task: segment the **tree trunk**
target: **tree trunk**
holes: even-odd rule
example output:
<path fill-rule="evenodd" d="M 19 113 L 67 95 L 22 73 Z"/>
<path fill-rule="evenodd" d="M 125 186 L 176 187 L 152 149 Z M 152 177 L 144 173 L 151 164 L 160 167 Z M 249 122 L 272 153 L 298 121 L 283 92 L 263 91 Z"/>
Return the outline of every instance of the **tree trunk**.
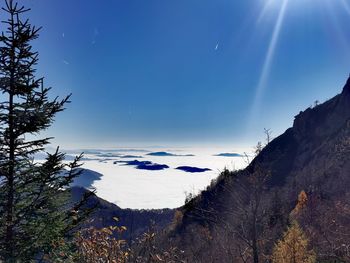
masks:
<path fill-rule="evenodd" d="M 6 207 L 6 213 L 7 211 L 6 220 L 6 248 L 8 256 L 10 260 L 13 258 L 14 254 L 13 230 L 13 213 L 14 191 L 14 176 L 15 154 L 15 141 L 13 129 L 13 96 L 14 95 L 10 94 L 9 107 L 9 134 L 10 138 L 9 157 L 9 167 L 7 176 L 8 184 L 7 202 Z"/>
<path fill-rule="evenodd" d="M 256 238 L 254 237 L 252 241 L 253 242 L 252 246 L 253 252 L 253 259 L 254 263 L 259 263 L 258 249 L 257 244 Z"/>
<path fill-rule="evenodd" d="M 13 226 L 14 217 L 13 219 L 14 199 L 14 193 L 15 189 L 14 185 L 15 169 L 15 143 L 14 124 L 14 120 L 13 116 L 14 112 L 14 95 L 13 95 L 15 87 L 14 83 L 15 59 L 15 45 L 16 44 L 12 43 L 11 58 L 11 68 L 9 88 L 9 103 L 8 118 L 9 140 L 9 164 L 7 178 L 8 184 L 8 188 L 6 210 L 7 213 L 6 218 L 6 235 L 5 239 L 6 249 L 8 256 L 9 263 L 13 261 L 15 249 L 14 244 L 14 235 L 13 231 L 14 225 Z M 14 39 L 14 14 L 11 14 L 11 23 L 12 39 Z"/>

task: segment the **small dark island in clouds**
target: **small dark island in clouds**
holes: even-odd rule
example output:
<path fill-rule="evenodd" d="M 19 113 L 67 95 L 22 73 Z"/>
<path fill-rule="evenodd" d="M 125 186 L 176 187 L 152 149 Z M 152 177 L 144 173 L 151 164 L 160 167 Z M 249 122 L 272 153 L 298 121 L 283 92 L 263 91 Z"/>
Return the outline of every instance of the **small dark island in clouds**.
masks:
<path fill-rule="evenodd" d="M 112 158 L 118 158 L 122 156 L 120 154 L 112 153 L 101 153 L 96 155 L 97 157 Z"/>
<path fill-rule="evenodd" d="M 115 158 L 131 159 L 132 158 L 134 159 L 143 158 L 142 156 L 134 155 L 123 155 L 115 153 L 103 153 L 102 155 L 102 153 L 95 156 L 99 157 L 114 158 Z"/>
<path fill-rule="evenodd" d="M 112 163 L 117 164 L 121 164 L 129 166 L 133 166 L 137 169 L 142 170 L 148 170 L 153 171 L 164 170 L 170 168 L 167 164 L 162 164 L 154 163 L 150 161 L 145 161 L 133 160 L 131 161 L 115 161 Z M 212 169 L 206 168 L 202 168 L 190 166 L 178 166 L 178 167 L 174 169 L 179 170 L 189 173 L 201 173 L 209 171 L 212 171 Z"/>
<path fill-rule="evenodd" d="M 175 169 L 180 170 L 191 173 L 200 173 L 208 171 L 211 171 L 211 169 L 207 168 L 202 168 L 187 166 L 180 166 Z"/>
<path fill-rule="evenodd" d="M 122 163 L 122 164 L 131 166 L 144 165 L 149 165 L 153 163 L 150 161 L 143 161 L 133 160 L 131 161 L 114 161 L 114 164 Z"/>
<path fill-rule="evenodd" d="M 136 167 L 136 169 L 145 170 L 151 170 L 153 171 L 158 170 L 162 170 L 167 169 L 170 167 L 164 164 L 160 164 L 152 163 L 150 164 L 141 164 Z"/>
<path fill-rule="evenodd" d="M 122 155 L 124 156 L 120 156 L 120 158 L 126 159 L 130 159 L 133 158 L 135 159 L 138 158 L 136 159 L 140 158 L 144 158 L 142 156 L 130 155 Z"/>
<path fill-rule="evenodd" d="M 169 167 L 168 165 L 162 164 L 153 163 L 150 161 L 142 161 L 134 160 L 132 161 L 115 161 L 114 164 L 123 163 L 124 165 L 135 166 L 136 169 L 145 170 L 150 170 L 154 171 L 157 170 L 161 170 L 168 169 Z"/>
<path fill-rule="evenodd" d="M 149 153 L 146 155 L 152 156 L 167 157 L 173 157 L 171 156 L 175 157 L 179 156 L 188 157 L 195 156 L 192 154 L 175 154 L 167 152 L 151 152 L 153 153 Z"/>
<path fill-rule="evenodd" d="M 213 156 L 224 157 L 243 157 L 243 155 L 236 153 L 218 153 L 220 154 L 216 154 Z"/>

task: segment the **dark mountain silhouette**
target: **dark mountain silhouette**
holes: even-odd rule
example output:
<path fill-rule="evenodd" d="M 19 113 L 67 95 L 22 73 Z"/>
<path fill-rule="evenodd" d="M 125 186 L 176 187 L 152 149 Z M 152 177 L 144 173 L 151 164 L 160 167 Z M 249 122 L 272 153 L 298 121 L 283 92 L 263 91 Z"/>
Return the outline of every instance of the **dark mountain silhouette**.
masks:
<path fill-rule="evenodd" d="M 281 135 L 269 143 L 244 170 L 232 172 L 226 171 L 222 173 L 216 181 L 198 196 L 189 201 L 180 210 L 183 215 L 175 230 L 171 231 L 168 237 L 183 249 L 191 249 L 191 256 L 197 257 L 192 262 L 217 262 L 208 258 L 220 258 L 220 262 L 232 262 L 233 255 L 237 255 L 237 246 L 232 245 L 240 238 L 230 228 L 238 214 L 233 205 L 238 203 L 237 199 L 239 192 L 235 190 L 242 180 L 248 181 L 253 174 L 262 171 L 268 175 L 266 185 L 266 194 L 261 202 L 271 205 L 271 214 L 265 214 L 267 222 L 264 234 L 269 235 L 259 253 L 265 253 L 270 254 L 273 246 L 281 236 L 292 215 L 300 222 L 305 232 L 309 234 L 311 243 L 315 250 L 327 260 L 337 258 L 344 258 L 343 244 L 350 244 L 350 239 L 340 233 L 350 233 L 350 214 L 349 210 L 350 178 L 350 77 L 341 93 L 324 103 L 301 112 L 296 116 L 292 127 L 288 129 Z M 296 216 L 295 211 L 298 195 L 301 191 L 305 192 L 308 198 L 308 202 L 305 209 Z M 227 251 L 224 251 L 220 244 L 225 244 Z M 243 241 L 238 245 L 245 245 Z M 338 233 L 333 239 L 334 233 Z M 241 206 L 245 205 L 243 200 Z"/>

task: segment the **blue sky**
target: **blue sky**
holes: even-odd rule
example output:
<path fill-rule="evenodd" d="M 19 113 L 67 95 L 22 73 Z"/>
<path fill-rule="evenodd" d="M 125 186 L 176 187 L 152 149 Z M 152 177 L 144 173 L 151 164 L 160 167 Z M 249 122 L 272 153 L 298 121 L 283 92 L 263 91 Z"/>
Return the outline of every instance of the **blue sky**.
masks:
<path fill-rule="evenodd" d="M 45 76 L 46 84 L 53 87 L 52 94 L 62 95 L 73 92 L 72 102 L 66 111 L 58 116 L 54 125 L 47 133 L 56 137 L 55 142 L 65 147 L 87 147 L 133 145 L 233 145 L 250 146 L 263 137 L 263 128 L 271 128 L 275 137 L 292 125 L 293 117 L 316 100 L 323 101 L 339 93 L 350 71 L 350 1 L 346 0 L 103 0 L 32 0 L 24 3 L 33 8 L 29 16 L 33 24 L 43 27 L 40 38 L 35 42 L 35 47 L 40 53 L 38 76 Z"/>

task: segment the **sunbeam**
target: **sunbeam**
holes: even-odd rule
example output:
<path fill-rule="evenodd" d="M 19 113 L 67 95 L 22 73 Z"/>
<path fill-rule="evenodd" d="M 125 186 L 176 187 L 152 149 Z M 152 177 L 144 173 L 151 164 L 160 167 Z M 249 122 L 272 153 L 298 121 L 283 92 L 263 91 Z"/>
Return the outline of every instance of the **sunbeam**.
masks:
<path fill-rule="evenodd" d="M 261 21 L 265 16 L 267 12 L 269 7 L 270 7 L 273 2 L 273 0 L 268 0 L 265 4 L 262 10 L 259 15 L 258 19 L 256 20 L 256 24 L 259 24 Z"/>
<path fill-rule="evenodd" d="M 341 2 L 344 8 L 349 15 L 350 13 L 350 5 L 345 1 L 347 0 L 341 0 Z"/>
<path fill-rule="evenodd" d="M 272 62 L 279 37 L 285 16 L 286 11 L 289 0 L 283 0 L 283 2 L 277 18 L 276 23 L 274 27 L 273 32 L 268 48 L 267 53 L 265 58 L 260 76 L 256 90 L 254 99 L 251 110 L 250 119 L 248 123 L 249 130 L 257 116 L 257 112 L 260 106 L 261 101 L 263 93 L 266 87 L 267 81 L 270 71 Z"/>
<path fill-rule="evenodd" d="M 326 5 L 328 12 L 328 16 L 330 20 L 332 29 L 331 32 L 333 33 L 337 40 L 335 43 L 337 43 L 338 47 L 342 50 L 343 50 L 344 57 L 350 57 L 350 51 L 349 44 L 350 44 L 346 36 L 346 33 L 344 28 L 343 27 L 335 9 L 335 7 L 330 1 L 326 1 Z M 350 8 L 348 4 L 344 1 L 341 1 L 343 9 L 344 8 L 350 15 Z"/>

